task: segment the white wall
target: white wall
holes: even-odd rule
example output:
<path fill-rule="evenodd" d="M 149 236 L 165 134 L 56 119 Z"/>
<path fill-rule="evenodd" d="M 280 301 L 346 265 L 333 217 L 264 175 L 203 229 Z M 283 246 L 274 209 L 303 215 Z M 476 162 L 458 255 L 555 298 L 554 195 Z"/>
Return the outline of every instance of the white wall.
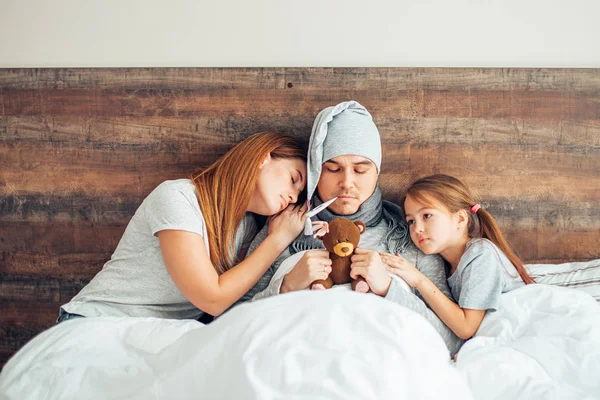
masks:
<path fill-rule="evenodd" d="M 0 67 L 57 67 L 198 66 L 227 67 L 250 66 L 435 66 L 600 67 L 600 0 L 590 0 L 285 0 L 162 0 L 0 0 Z"/>

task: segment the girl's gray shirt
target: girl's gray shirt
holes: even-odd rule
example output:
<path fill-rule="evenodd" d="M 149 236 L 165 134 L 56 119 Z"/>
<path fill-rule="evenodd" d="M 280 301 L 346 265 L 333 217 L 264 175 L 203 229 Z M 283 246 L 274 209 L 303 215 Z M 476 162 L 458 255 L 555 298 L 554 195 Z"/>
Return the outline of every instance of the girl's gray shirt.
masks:
<path fill-rule="evenodd" d="M 189 178 L 162 182 L 146 197 L 133 216 L 111 258 L 89 284 L 82 289 L 70 302 L 62 306 L 65 311 L 89 317 L 98 316 L 120 316 L 153 317 L 176 319 L 197 319 L 204 313 L 192 304 L 180 291 L 171 278 L 164 262 L 157 233 L 162 230 L 182 230 L 198 234 L 202 237 L 208 254 L 209 247 L 205 222 L 200 207 L 194 185 Z M 240 255 L 244 248 L 248 248 L 258 229 L 253 215 L 248 213 L 244 218 L 236 234 L 235 247 L 235 256 Z"/>
<path fill-rule="evenodd" d="M 496 311 L 499 305 L 501 294 L 516 289 L 525 285 L 516 269 L 506 256 L 497 246 L 487 239 L 476 238 L 469 241 L 455 272 L 447 279 L 454 297 L 461 308 Z"/>

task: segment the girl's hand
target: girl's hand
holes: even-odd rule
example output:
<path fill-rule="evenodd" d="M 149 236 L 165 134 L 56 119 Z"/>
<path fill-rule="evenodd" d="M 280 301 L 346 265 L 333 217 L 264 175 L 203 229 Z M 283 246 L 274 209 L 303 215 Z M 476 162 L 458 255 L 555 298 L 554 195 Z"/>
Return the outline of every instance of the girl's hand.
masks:
<path fill-rule="evenodd" d="M 386 270 L 386 267 L 383 263 L 378 252 L 361 248 L 356 248 L 355 253 L 351 258 L 352 262 L 350 276 L 354 279 L 361 275 L 367 282 L 372 292 L 380 296 L 386 296 L 391 284 L 391 278 Z"/>
<path fill-rule="evenodd" d="M 308 250 L 293 268 L 285 277 L 282 284 L 280 292 L 282 293 L 299 290 L 307 289 L 313 281 L 327 279 L 331 270 L 331 266 L 332 262 L 330 258 L 328 250 Z"/>
<path fill-rule="evenodd" d="M 274 216 L 270 217 L 269 222 L 268 235 L 276 235 L 282 242 L 283 246 L 288 246 L 302 231 L 304 227 L 305 217 L 307 209 L 306 205 L 290 205 L 284 210 Z"/>
<path fill-rule="evenodd" d="M 418 287 L 423 280 L 424 276 L 421 272 L 416 269 L 416 267 L 399 254 L 394 255 L 387 253 L 380 253 L 381 261 L 388 265 L 386 266 L 387 271 L 398 276 L 406 281 L 412 288 Z"/>

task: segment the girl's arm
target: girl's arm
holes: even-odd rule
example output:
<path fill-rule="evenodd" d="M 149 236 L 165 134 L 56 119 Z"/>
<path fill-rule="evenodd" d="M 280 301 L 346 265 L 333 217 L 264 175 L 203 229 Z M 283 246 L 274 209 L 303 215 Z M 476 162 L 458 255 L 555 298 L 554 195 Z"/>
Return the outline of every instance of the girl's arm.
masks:
<path fill-rule="evenodd" d="M 401 256 L 382 253 L 381 258 L 383 262 L 389 265 L 389 271 L 404 279 L 410 286 L 417 289 L 431 308 L 446 325 L 459 337 L 464 340 L 471 338 L 475 333 L 479 327 L 485 315 L 486 310 L 463 309 L 441 292 L 431 280 L 419 271 L 414 266 Z"/>
<path fill-rule="evenodd" d="M 429 305 L 444 323 L 459 337 L 464 340 L 471 338 L 478 329 L 485 315 L 486 310 L 482 310 L 464 309 L 444 295 L 427 277 L 421 274 L 422 278 L 417 281 L 414 287 L 418 290 Z"/>
<path fill-rule="evenodd" d="M 427 306 L 426 302 L 411 291 L 407 291 L 399 282 L 399 279 L 393 278 L 391 284 L 385 299 L 396 303 L 412 310 L 424 317 L 434 328 L 439 334 L 448 348 L 451 357 L 453 357 L 459 350 L 463 342 L 439 317 L 432 309 Z"/>
<path fill-rule="evenodd" d="M 270 222 L 271 232 L 254 252 L 241 262 L 221 275 L 216 272 L 211 262 L 202 237 L 195 233 L 178 230 L 165 230 L 157 232 L 162 253 L 168 272 L 178 288 L 191 303 L 198 308 L 214 316 L 218 316 L 230 307 L 233 303 L 244 295 L 261 277 L 277 257 L 301 231 L 303 227 L 304 215 L 304 210 L 294 210 L 292 206 Z"/>

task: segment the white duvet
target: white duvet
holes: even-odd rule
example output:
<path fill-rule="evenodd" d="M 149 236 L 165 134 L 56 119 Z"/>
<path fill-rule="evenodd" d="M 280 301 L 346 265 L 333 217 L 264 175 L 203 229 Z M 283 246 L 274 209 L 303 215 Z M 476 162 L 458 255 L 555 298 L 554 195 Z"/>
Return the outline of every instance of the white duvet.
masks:
<path fill-rule="evenodd" d="M 574 290 L 540 285 L 532 285 L 504 295 L 500 311 L 487 315 L 476 336 L 459 351 L 457 364 L 450 362 L 443 342 L 432 327 L 416 313 L 378 297 L 339 290 L 286 294 L 239 306 L 206 327 L 194 321 L 124 318 L 92 318 L 67 321 L 41 334 L 28 344 L 7 363 L 0 377 L 0 398 L 5 399 L 322 399 L 548 399 L 600 399 L 600 307 L 589 295 Z"/>
<path fill-rule="evenodd" d="M 458 354 L 456 368 L 468 383 L 475 398 L 488 400 L 503 399 L 543 400 L 555 399 L 559 400 L 600 399 L 600 306 L 590 295 L 577 290 L 538 284 L 527 286 L 503 295 L 499 311 L 487 314 L 475 337 L 466 343 Z"/>
<path fill-rule="evenodd" d="M 66 321 L 36 337 L 9 361 L 0 376 L 0 397 L 7 399 L 327 399 L 471 399 L 469 389 L 449 361 L 444 343 L 431 326 L 419 315 L 376 296 L 344 291 L 335 290 L 319 292 L 297 292 L 241 305 L 207 326 L 192 321 L 122 318 L 91 318 Z"/>

